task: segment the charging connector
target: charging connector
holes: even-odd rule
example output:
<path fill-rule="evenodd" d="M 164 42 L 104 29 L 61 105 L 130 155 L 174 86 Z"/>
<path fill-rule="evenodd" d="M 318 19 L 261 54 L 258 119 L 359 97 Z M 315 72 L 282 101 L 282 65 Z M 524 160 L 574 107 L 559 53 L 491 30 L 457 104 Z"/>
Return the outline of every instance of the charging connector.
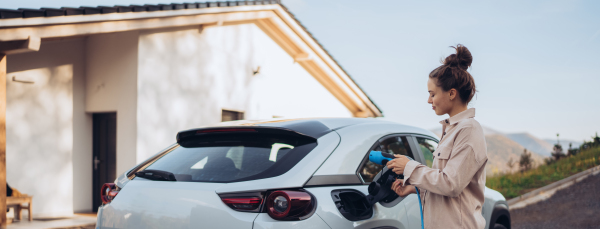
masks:
<path fill-rule="evenodd" d="M 388 169 L 384 167 L 380 173 L 382 173 L 381 177 L 377 181 L 373 181 L 368 187 L 369 195 L 366 197 L 369 204 L 373 205 L 389 195 L 391 188 L 391 183 L 393 183 L 395 179 L 404 179 L 404 175 L 396 175 L 393 171 Z M 385 166 L 389 161 L 395 159 L 395 156 L 391 154 L 380 152 L 382 151 L 371 151 L 369 155 L 369 160 L 374 163 Z M 418 198 L 419 203 L 419 207 L 421 219 L 421 228 L 424 229 L 424 224 L 422 203 L 421 201 L 419 189 L 415 186 Z M 405 156 L 411 160 L 415 160 L 412 157 Z"/>

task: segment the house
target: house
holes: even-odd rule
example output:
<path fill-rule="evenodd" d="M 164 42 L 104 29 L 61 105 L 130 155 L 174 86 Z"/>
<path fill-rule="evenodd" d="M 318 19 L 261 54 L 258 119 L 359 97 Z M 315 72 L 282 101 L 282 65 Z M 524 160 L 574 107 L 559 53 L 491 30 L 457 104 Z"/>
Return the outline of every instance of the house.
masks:
<path fill-rule="evenodd" d="M 6 155 L 6 173 L 0 163 L 0 188 L 4 179 L 12 186 L 33 196 L 33 217 L 63 217 L 78 212 L 92 212 L 99 204 L 100 186 L 173 143 L 177 131 L 230 120 L 249 119 L 320 117 L 380 117 L 382 112 L 332 57 L 279 1 L 248 1 L 77 8 L 0 10 L 0 83 L 0 102 L 5 105 L 6 133 L 0 128 L 0 144 L 5 136 L 6 146 L 0 145 L 0 159 Z M 4 121 L 4 110 L 0 105 L 0 127 Z"/>

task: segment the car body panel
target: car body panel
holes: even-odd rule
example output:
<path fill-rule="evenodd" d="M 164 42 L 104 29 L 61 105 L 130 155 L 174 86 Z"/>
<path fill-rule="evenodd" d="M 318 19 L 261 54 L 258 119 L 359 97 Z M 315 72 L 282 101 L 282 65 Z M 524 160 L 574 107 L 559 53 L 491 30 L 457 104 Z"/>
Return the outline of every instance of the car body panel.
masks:
<path fill-rule="evenodd" d="M 123 173 L 118 177 L 115 179 L 114 183 L 119 187 L 124 187 L 130 180 L 127 175 L 131 170 L 126 171 L 128 172 Z"/>
<path fill-rule="evenodd" d="M 304 220 L 298 221 L 281 221 L 272 219 L 267 213 L 260 213 L 254 221 L 253 229 L 278 229 L 282 228 L 289 229 L 331 229 L 331 227 L 322 219 L 316 214 L 314 214 L 310 217 Z"/>
<path fill-rule="evenodd" d="M 99 218 L 97 228 L 158 228 L 181 229 L 196 228 L 200 226 L 208 228 L 252 228 L 252 224 L 258 213 L 241 212 L 235 211 L 224 204 L 219 196 L 215 193 L 215 189 L 225 184 L 217 183 L 181 182 L 153 181 L 140 178 L 136 178 L 127 183 L 126 187 L 120 191 L 111 204 L 100 207 L 98 217 Z M 226 220 L 214 220 L 216 219 L 228 219 Z"/>
<path fill-rule="evenodd" d="M 407 196 L 406 196 L 404 200 L 403 201 L 405 206 L 408 210 L 407 211 L 407 216 L 409 224 L 408 228 L 413 229 L 420 229 L 421 227 L 421 222 L 420 207 L 418 197 L 416 194 L 411 194 Z"/>
<path fill-rule="evenodd" d="M 497 191 L 490 189 L 487 187 L 485 187 L 484 194 L 485 201 L 484 204 L 482 211 L 483 216 L 486 220 L 486 227 L 484 228 L 490 228 L 490 221 L 492 217 L 493 211 L 496 205 L 502 204 L 506 206 L 507 210 L 508 209 L 508 205 L 506 202 L 506 200 L 502 194 Z"/>
<path fill-rule="evenodd" d="M 367 185 L 355 185 L 353 186 L 339 186 L 323 187 L 307 188 L 305 189 L 311 193 L 320 201 L 317 207 L 316 214 L 320 216 L 332 229 L 340 229 L 347 228 L 366 229 L 390 226 L 396 228 L 403 229 L 408 228 L 408 220 L 405 207 L 402 200 L 398 205 L 390 208 L 384 207 L 377 203 L 375 204 L 373 216 L 367 220 L 355 221 L 350 221 L 341 215 L 331 197 L 331 191 L 337 189 L 352 189 L 357 190 L 366 195 L 368 194 Z"/>
<path fill-rule="evenodd" d="M 245 120 L 231 121 L 219 123 L 213 125 L 200 127 L 200 128 L 221 127 L 249 126 L 255 126 L 278 127 L 289 129 L 302 133 L 296 124 L 301 124 L 303 125 L 309 122 L 318 122 L 332 130 L 338 129 L 344 127 L 358 124 L 369 123 L 383 122 L 388 123 L 393 123 L 395 122 L 386 121 L 381 119 L 367 118 L 300 118 L 296 119 L 277 119 L 255 120 Z"/>
<path fill-rule="evenodd" d="M 324 118 L 322 119 L 318 119 L 319 121 L 333 130 L 335 130 L 343 128 L 350 126 L 362 124 L 386 123 L 390 124 L 394 122 L 391 122 L 382 119 L 370 118 Z"/>

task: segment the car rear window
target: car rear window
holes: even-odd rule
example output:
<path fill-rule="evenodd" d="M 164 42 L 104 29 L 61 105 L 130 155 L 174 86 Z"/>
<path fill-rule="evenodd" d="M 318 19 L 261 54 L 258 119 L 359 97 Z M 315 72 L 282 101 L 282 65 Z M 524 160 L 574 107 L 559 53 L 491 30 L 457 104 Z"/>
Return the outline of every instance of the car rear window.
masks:
<path fill-rule="evenodd" d="M 264 134 L 256 133 L 243 133 L 241 134 L 216 134 L 209 136 L 203 136 L 182 142 L 173 150 L 165 154 L 145 168 L 149 170 L 160 170 L 173 173 L 177 181 L 196 182 L 217 182 L 222 183 L 243 181 L 267 178 L 280 175 L 288 171 L 317 146 L 315 139 L 299 135 Z"/>

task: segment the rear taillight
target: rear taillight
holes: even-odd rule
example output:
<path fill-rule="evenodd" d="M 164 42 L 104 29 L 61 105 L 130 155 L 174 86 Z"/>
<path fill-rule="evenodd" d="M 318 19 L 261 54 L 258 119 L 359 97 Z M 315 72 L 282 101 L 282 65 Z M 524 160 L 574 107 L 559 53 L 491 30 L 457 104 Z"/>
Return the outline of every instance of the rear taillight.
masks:
<path fill-rule="evenodd" d="M 258 210 L 262 202 L 262 198 L 256 197 L 245 197 L 237 198 L 233 197 L 235 198 L 222 198 L 222 201 L 227 205 L 233 209 L 236 210 L 249 211 Z"/>
<path fill-rule="evenodd" d="M 222 201 L 233 210 L 247 212 L 257 212 L 268 213 L 271 218 L 278 220 L 302 220 L 311 216 L 316 209 L 316 199 L 309 193 L 305 191 L 300 191 L 280 190 L 278 191 L 266 192 L 266 197 L 264 192 L 248 193 L 220 194 Z"/>
<path fill-rule="evenodd" d="M 264 196 L 262 192 L 251 192 L 247 193 L 238 193 L 218 194 L 222 200 L 226 205 L 234 210 L 238 211 L 247 212 L 257 212 L 255 213 L 261 212 Z"/>
<path fill-rule="evenodd" d="M 279 220 L 300 220 L 305 219 L 311 216 L 315 209 L 316 205 L 314 198 L 310 194 L 306 192 L 300 191 L 275 191 L 270 193 L 266 200 L 265 205 L 266 203 L 265 209 L 268 214 L 274 219 Z"/>
<path fill-rule="evenodd" d="M 108 204 L 115 198 L 119 191 L 119 188 L 113 183 L 105 183 L 102 187 L 100 192 L 101 198 L 103 204 Z"/>

